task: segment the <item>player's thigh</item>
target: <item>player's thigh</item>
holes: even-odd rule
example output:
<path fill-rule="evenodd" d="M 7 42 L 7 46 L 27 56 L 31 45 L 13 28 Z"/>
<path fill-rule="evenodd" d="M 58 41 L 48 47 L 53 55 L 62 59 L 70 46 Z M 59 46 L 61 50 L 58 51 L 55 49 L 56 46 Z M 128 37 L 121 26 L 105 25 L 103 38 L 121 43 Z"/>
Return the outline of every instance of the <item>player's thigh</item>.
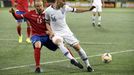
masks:
<path fill-rule="evenodd" d="M 51 41 L 49 37 L 46 42 L 47 43 L 44 43 L 45 48 L 46 46 L 49 50 L 56 51 L 58 47 L 58 46 L 52 42 L 52 39 Z"/>
<path fill-rule="evenodd" d="M 95 7 L 92 11 L 92 12 L 96 12 L 97 10 L 97 5 L 93 3 L 92 6 L 96 6 Z"/>
<path fill-rule="evenodd" d="M 34 48 L 36 47 L 41 48 L 42 45 L 41 44 L 40 36 L 35 35 L 31 37 L 32 44 Z"/>

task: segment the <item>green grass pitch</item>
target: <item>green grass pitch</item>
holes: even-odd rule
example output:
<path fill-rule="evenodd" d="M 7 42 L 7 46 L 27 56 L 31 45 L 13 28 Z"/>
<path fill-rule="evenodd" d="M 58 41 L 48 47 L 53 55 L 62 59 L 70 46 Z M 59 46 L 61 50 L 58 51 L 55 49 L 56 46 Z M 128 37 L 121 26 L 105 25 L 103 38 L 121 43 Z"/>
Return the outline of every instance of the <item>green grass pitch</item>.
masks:
<path fill-rule="evenodd" d="M 16 23 L 14 19 L 11 14 L 8 13 L 8 8 L 3 8 L 1 9 L 0 10 L 0 75 L 134 75 L 134 9 L 128 8 L 115 8 L 117 9 L 109 8 L 105 8 L 102 13 L 102 26 L 101 28 L 97 27 L 93 27 L 91 23 L 91 12 L 79 13 L 68 13 L 67 16 L 67 22 L 72 31 L 75 35 L 80 41 L 81 45 L 84 49 L 89 57 L 91 65 L 92 65 L 95 70 L 95 71 L 90 73 L 86 72 L 86 68 L 82 69 L 82 70 L 72 65 L 71 65 L 69 60 L 65 60 L 68 59 L 61 53 L 59 49 L 55 52 L 53 52 L 49 50 L 44 47 L 42 48 L 41 57 L 41 61 L 42 65 L 43 73 L 38 74 L 34 73 L 34 66 L 33 49 L 31 44 L 27 44 L 25 41 L 26 37 L 26 25 L 24 22 L 22 26 L 23 38 L 23 43 L 21 44 L 18 43 L 17 38 L 18 38 L 16 30 Z M 113 58 L 112 62 L 108 64 L 105 64 L 101 61 L 100 54 L 106 53 L 104 52 L 108 52 L 112 53 Z M 83 63 L 76 52 L 71 48 L 74 55 L 78 60 L 79 61 L 84 65 Z"/>

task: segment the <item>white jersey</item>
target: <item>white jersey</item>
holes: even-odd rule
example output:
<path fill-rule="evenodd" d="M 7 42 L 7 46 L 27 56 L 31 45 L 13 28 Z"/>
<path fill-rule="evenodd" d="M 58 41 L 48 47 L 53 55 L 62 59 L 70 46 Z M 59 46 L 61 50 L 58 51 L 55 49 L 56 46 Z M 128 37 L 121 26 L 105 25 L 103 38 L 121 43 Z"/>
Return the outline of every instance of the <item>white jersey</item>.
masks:
<path fill-rule="evenodd" d="M 52 29 L 52 30 L 56 36 L 59 36 L 63 38 L 65 42 L 71 45 L 75 45 L 75 44 L 79 43 L 79 42 L 76 37 L 74 37 L 73 33 L 71 31 L 66 22 L 66 12 L 71 12 L 76 11 L 76 8 L 72 8 L 67 5 L 64 5 L 64 7 L 58 10 L 55 9 L 51 6 L 48 7 L 45 11 L 45 19 L 49 21 L 50 21 L 50 25 Z"/>
<path fill-rule="evenodd" d="M 93 0 L 93 5 L 97 6 L 95 5 L 99 6 L 102 6 L 102 0 Z"/>
<path fill-rule="evenodd" d="M 47 21 L 48 19 L 50 22 L 51 27 L 54 33 L 57 34 L 63 35 L 66 34 L 71 34 L 72 35 L 73 34 L 69 28 L 66 22 L 66 12 L 71 11 L 77 10 L 73 8 L 72 8 L 67 5 L 64 5 L 64 7 L 58 10 L 53 8 L 54 7 L 50 6 L 45 10 L 45 15 L 46 13 L 45 17 Z"/>

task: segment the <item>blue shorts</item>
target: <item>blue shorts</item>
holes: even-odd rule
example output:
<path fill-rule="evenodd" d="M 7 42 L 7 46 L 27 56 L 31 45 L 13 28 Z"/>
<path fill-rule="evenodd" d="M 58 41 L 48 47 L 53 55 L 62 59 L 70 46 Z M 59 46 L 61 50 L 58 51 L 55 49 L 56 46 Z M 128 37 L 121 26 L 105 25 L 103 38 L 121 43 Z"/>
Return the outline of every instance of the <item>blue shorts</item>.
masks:
<path fill-rule="evenodd" d="M 50 40 L 48 35 L 44 36 L 41 36 L 35 35 L 31 37 L 31 40 L 34 48 L 34 43 L 38 41 L 42 42 L 41 43 L 41 47 L 44 46 L 53 51 L 57 51 L 55 50 L 59 47 L 53 43 L 52 40 Z"/>
<path fill-rule="evenodd" d="M 16 14 L 22 15 L 20 14 L 25 14 L 25 12 L 23 11 L 16 11 Z M 26 22 L 27 21 L 24 17 L 24 19 L 20 19 L 16 21 L 18 22 L 22 22 L 22 21 Z"/>

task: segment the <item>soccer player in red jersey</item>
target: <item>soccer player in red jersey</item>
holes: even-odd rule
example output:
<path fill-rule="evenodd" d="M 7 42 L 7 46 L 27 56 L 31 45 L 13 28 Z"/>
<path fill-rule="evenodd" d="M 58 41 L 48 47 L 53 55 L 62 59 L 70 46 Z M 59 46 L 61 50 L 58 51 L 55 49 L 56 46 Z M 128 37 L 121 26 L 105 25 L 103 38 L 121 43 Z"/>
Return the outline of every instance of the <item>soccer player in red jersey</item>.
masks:
<path fill-rule="evenodd" d="M 32 5 L 32 1 L 34 0 L 27 1 L 29 0 L 11 0 L 13 6 L 16 7 L 17 11 L 15 12 L 18 14 L 23 14 L 27 12 L 28 12 L 28 5 L 30 1 L 30 5 Z M 24 23 L 26 20 L 27 26 L 27 37 L 26 41 L 27 43 L 31 43 L 30 39 L 31 31 L 30 23 L 25 19 L 19 19 L 18 21 L 17 19 L 17 32 L 19 36 L 19 38 L 18 42 L 21 43 L 22 43 L 22 36 L 23 38 L 21 31 L 22 28 L 21 27 L 22 21 L 24 20 Z"/>
<path fill-rule="evenodd" d="M 15 18 L 16 19 L 20 19 L 25 18 L 30 22 L 32 29 L 32 35 L 31 40 L 33 45 L 34 51 L 34 57 L 36 65 L 36 67 L 35 72 L 39 73 L 41 72 L 40 69 L 40 51 L 42 47 L 43 46 L 44 46 L 53 51 L 54 51 L 59 47 L 63 54 L 69 59 L 70 59 L 71 63 L 72 64 L 80 68 L 83 68 L 83 66 L 78 62 L 77 61 L 70 53 L 64 45 L 63 43 L 58 44 L 60 45 L 55 45 L 49 37 L 52 35 L 53 35 L 50 27 L 48 24 L 46 26 L 45 17 L 44 9 L 42 1 L 38 1 L 38 0 L 34 2 L 35 10 L 32 10 L 24 14 L 20 15 L 16 14 L 14 9 L 12 8 L 9 10 Z M 49 35 L 47 33 L 48 31 Z"/>

